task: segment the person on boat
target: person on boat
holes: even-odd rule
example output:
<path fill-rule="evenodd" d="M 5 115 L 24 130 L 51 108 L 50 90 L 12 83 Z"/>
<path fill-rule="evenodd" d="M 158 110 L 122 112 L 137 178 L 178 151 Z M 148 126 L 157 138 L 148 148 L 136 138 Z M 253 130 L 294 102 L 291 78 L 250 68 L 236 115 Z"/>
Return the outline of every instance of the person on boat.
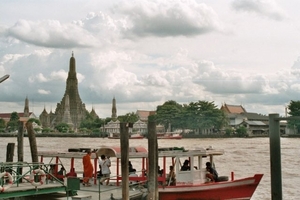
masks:
<path fill-rule="evenodd" d="M 86 186 L 91 186 L 91 184 L 89 182 L 93 175 L 93 166 L 91 162 L 91 152 L 92 151 L 88 150 L 87 149 L 85 157 L 84 155 L 82 160 L 84 172 L 83 177 L 84 175 L 83 180 L 83 185 Z"/>
<path fill-rule="evenodd" d="M 138 177 L 138 175 L 136 173 L 136 169 L 132 169 L 129 173 L 129 177 Z M 132 184 L 136 184 L 138 182 L 136 181 L 131 181 L 128 183 Z"/>
<path fill-rule="evenodd" d="M 216 182 L 218 179 L 218 175 L 217 171 L 213 168 L 210 162 L 206 162 L 206 168 L 207 172 L 206 177 L 209 178 L 212 182 Z"/>
<path fill-rule="evenodd" d="M 66 173 L 64 172 L 66 171 L 64 167 L 61 167 L 60 171 L 58 171 L 57 175 L 59 175 L 59 180 L 63 181 L 63 178 Z"/>
<path fill-rule="evenodd" d="M 181 171 L 189 171 L 190 170 L 189 161 L 190 160 L 185 160 L 184 163 L 181 168 Z"/>
<path fill-rule="evenodd" d="M 169 173 L 166 180 L 167 180 L 167 185 L 174 186 L 176 182 L 176 175 L 174 170 L 174 166 L 169 166 Z"/>
<path fill-rule="evenodd" d="M 129 169 L 129 173 L 132 172 L 136 172 L 136 169 L 134 169 L 132 164 L 130 160 L 128 164 Z"/>
<path fill-rule="evenodd" d="M 101 155 L 101 159 L 97 160 L 99 161 L 99 166 L 102 173 L 102 176 L 100 180 L 100 184 L 104 184 L 103 183 L 106 179 L 106 185 L 110 184 L 109 183 L 111 171 L 110 170 L 111 162 L 109 158 L 105 158 L 107 157 L 105 155 Z"/>
<path fill-rule="evenodd" d="M 163 175 L 163 169 L 160 169 L 160 166 L 158 166 L 158 175 L 161 176 Z"/>
<path fill-rule="evenodd" d="M 75 168 L 71 168 L 70 173 L 69 171 L 66 175 L 66 177 L 77 177 L 77 173 L 75 172 Z"/>

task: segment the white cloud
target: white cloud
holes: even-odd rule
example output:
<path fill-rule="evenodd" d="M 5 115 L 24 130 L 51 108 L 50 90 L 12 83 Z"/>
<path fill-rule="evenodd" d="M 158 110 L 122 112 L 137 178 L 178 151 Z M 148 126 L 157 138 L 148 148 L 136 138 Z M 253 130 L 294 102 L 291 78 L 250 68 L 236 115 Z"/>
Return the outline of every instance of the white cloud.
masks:
<path fill-rule="evenodd" d="M 143 0 L 141 1 L 127 1 L 122 3 L 117 7 L 115 12 L 120 12 L 126 15 L 127 25 L 125 28 L 125 34 L 130 34 L 141 37 L 150 36 L 166 37 L 167 36 L 191 36 L 198 35 L 221 29 L 221 23 L 217 15 L 212 8 L 202 3 L 198 3 L 193 0 L 159 1 L 147 1 Z"/>
<path fill-rule="evenodd" d="M 13 37 L 27 43 L 32 44 L 39 46 L 55 48 L 64 48 L 85 47 L 89 47 L 93 46 L 97 44 L 97 40 L 88 32 L 80 27 L 74 24 L 62 24 L 56 20 L 33 21 L 25 20 L 19 20 L 15 25 L 7 29 L 7 36 Z"/>
<path fill-rule="evenodd" d="M 283 20 L 287 18 L 287 15 L 285 11 L 273 0 L 235 0 L 232 2 L 232 6 L 235 10 L 240 11 L 242 11 L 252 13 L 256 13 L 262 16 L 264 16 L 274 20 L 279 21 Z"/>
<path fill-rule="evenodd" d="M 43 7 L 45 12 L 36 12 L 33 6 L 28 5 L 26 11 L 20 15 L 12 12 L 6 14 L 6 24 L 0 24 L 0 74 L 10 74 L 10 78 L 1 84 L 0 107 L 2 111 L 23 110 L 25 96 L 29 97 L 30 101 L 34 101 L 34 111 L 38 116 L 45 107 L 55 109 L 56 104 L 61 101 L 65 90 L 69 67 L 69 60 L 73 50 L 75 54 L 78 88 L 82 100 L 90 110 L 93 104 L 100 117 L 111 116 L 111 100 L 115 96 L 117 100 L 118 114 L 120 115 L 140 109 L 152 110 L 167 100 L 174 100 L 180 103 L 202 100 L 214 101 L 219 105 L 224 102 L 232 104 L 242 104 L 250 112 L 268 113 L 276 110 L 290 101 L 299 99 L 299 79 L 300 75 L 299 46 L 300 37 L 297 6 L 281 1 L 280 6 L 274 1 L 245 1 L 212 1 L 201 3 L 192 0 L 158 1 L 144 1 L 122 1 L 116 6 L 110 2 L 96 1 L 88 1 L 83 6 L 72 2 L 72 7 L 68 7 L 69 12 L 57 7 L 64 5 L 71 5 L 69 1 L 63 3 L 55 2 L 55 13 L 52 9 L 54 3 L 48 2 L 49 11 Z M 273 20 L 254 20 L 246 15 L 237 15 L 232 8 L 232 4 L 236 10 L 254 13 L 260 16 L 282 21 L 278 23 Z M 232 34 L 219 34 L 223 27 L 232 27 Z M 294 20 L 284 20 L 287 12 Z"/>
<path fill-rule="evenodd" d="M 39 89 L 38 92 L 40 94 L 47 94 L 45 95 L 52 94 L 50 93 L 52 92 L 41 89 Z"/>

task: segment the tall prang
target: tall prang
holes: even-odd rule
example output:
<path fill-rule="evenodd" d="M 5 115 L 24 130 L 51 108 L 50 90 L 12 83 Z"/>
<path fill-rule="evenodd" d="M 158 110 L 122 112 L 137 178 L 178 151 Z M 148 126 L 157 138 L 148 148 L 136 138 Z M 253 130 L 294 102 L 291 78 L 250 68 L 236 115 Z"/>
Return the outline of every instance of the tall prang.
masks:
<path fill-rule="evenodd" d="M 69 112 L 73 124 L 73 128 L 75 129 L 79 128 L 81 121 L 86 117 L 86 113 L 87 111 L 84 103 L 82 103 L 78 90 L 78 83 L 76 71 L 76 64 L 73 52 L 72 51 L 72 56 L 70 59 L 68 77 L 66 81 L 66 89 L 63 97 L 60 103 L 57 103 L 57 106 L 55 112 L 55 124 L 59 124 L 60 123 L 65 122 L 66 116 L 67 112 Z"/>
<path fill-rule="evenodd" d="M 27 96 L 26 95 L 24 110 L 24 117 L 29 117 L 29 101 Z"/>
<path fill-rule="evenodd" d="M 118 119 L 117 118 L 117 112 L 116 103 L 115 96 L 112 101 L 112 114 L 111 118 L 114 120 Z"/>

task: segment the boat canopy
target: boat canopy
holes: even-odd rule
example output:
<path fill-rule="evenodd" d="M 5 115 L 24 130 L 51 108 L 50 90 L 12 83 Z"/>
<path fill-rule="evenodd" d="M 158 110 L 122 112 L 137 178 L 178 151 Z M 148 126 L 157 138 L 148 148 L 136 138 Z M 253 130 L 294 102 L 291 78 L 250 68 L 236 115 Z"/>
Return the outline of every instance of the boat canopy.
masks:
<path fill-rule="evenodd" d="M 119 146 L 115 146 L 111 147 L 102 147 L 97 150 L 97 154 L 100 156 L 103 155 L 111 157 L 115 157 L 120 158 L 121 156 L 121 147 Z M 144 147 L 138 146 L 136 147 L 129 147 L 129 155 L 147 155 L 148 151 Z"/>

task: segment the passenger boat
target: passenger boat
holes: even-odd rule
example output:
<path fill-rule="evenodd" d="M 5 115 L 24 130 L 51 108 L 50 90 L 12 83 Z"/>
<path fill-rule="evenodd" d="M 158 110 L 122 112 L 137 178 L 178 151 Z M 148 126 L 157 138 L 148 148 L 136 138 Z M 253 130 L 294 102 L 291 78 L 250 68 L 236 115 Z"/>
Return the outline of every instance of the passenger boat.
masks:
<path fill-rule="evenodd" d="M 162 134 L 157 134 L 157 139 L 181 139 L 182 137 L 183 136 L 179 133 L 171 132 L 167 132 Z"/>
<path fill-rule="evenodd" d="M 146 138 L 144 136 L 139 133 L 135 133 L 130 135 L 129 134 L 129 139 L 141 139 Z M 111 134 L 107 137 L 110 139 L 120 139 L 120 134 L 113 133 L 115 134 Z"/>
<path fill-rule="evenodd" d="M 214 182 L 210 181 L 206 176 L 207 172 L 205 166 L 206 161 L 215 164 L 216 156 L 224 155 L 224 151 L 211 148 L 199 148 L 188 150 L 181 148 L 169 147 L 171 148 L 158 148 L 158 165 L 162 167 L 162 173 L 157 175 L 159 200 L 179 200 L 189 200 L 200 199 L 206 200 L 210 199 L 215 200 L 247 200 L 251 199 L 264 174 L 255 174 L 249 177 L 238 178 L 234 177 L 234 172 L 228 172 L 227 176 L 219 176 L 218 181 Z M 143 147 L 129 147 L 129 160 L 136 165 L 135 166 L 137 174 L 134 176 L 129 176 L 129 181 L 132 182 L 138 183 L 140 187 L 146 183 L 147 183 L 147 174 L 149 170 L 148 150 Z M 97 150 L 97 154 L 100 155 L 104 154 L 110 158 L 115 171 L 112 171 L 111 180 L 116 186 L 120 186 L 122 184 L 121 161 L 121 148 L 117 146 L 118 147 L 102 147 Z M 167 179 L 169 166 L 173 166 L 176 175 L 176 179 L 172 185 Z M 188 160 L 190 164 L 190 170 L 186 171 L 181 171 L 181 166 L 184 160 Z M 73 154 L 52 154 L 52 156 L 72 158 L 70 159 L 73 160 L 76 152 L 70 152 Z M 95 173 L 97 169 L 97 157 L 91 156 L 94 161 Z M 40 156 L 45 157 L 51 156 L 51 154 L 39 153 Z M 84 155 L 81 154 L 76 157 L 80 158 Z M 70 163 L 74 165 L 74 160 Z M 97 184 L 95 179 L 95 184 Z"/>

